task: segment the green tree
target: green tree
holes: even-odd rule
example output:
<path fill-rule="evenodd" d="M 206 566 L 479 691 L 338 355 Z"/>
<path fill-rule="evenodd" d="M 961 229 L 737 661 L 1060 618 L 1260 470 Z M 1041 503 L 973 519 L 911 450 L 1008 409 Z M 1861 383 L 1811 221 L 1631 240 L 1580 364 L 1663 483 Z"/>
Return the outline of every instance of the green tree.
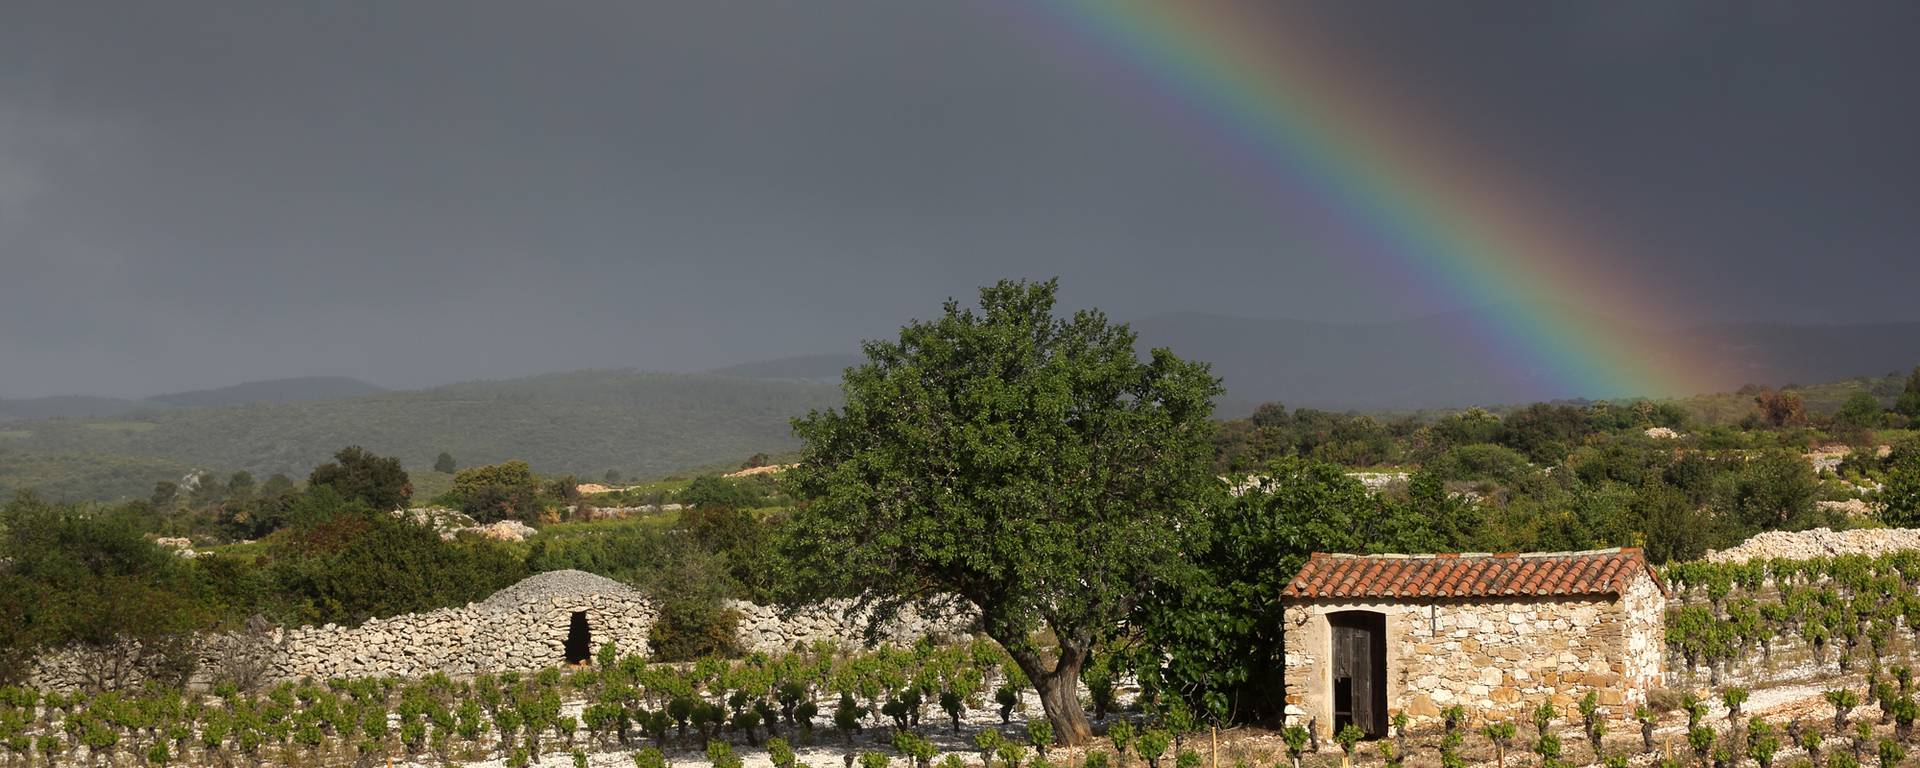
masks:
<path fill-rule="evenodd" d="M 939 319 L 904 326 L 897 340 L 865 343 L 866 363 L 844 374 L 845 408 L 813 412 L 793 424 L 806 449 L 788 478 L 806 500 L 782 529 L 793 599 L 852 594 L 871 595 L 883 617 L 908 599 L 933 592 L 957 593 L 980 611 L 985 632 L 1001 644 L 1036 687 L 1057 739 L 1068 745 L 1085 744 L 1092 732 L 1074 688 L 1091 648 L 1126 618 L 1149 585 L 1185 567 L 1182 555 L 1201 542 L 1202 507 L 1220 485 L 1210 476 L 1212 399 L 1223 390 L 1207 368 L 1158 348 L 1139 360 L 1132 331 L 1089 309 L 1064 320 L 1054 315 L 1057 284 L 1004 281 L 983 290 L 978 312 L 948 300 Z M 1058 641 L 1049 652 L 1035 637 L 1044 629 Z"/>
<path fill-rule="evenodd" d="M 533 520 L 537 518 L 539 485 L 526 462 L 513 460 L 496 464 L 469 468 L 456 473 L 451 494 L 462 511 L 483 523 L 507 519 Z"/>
<path fill-rule="evenodd" d="M 158 481 L 149 499 L 150 504 L 157 510 L 165 511 L 173 509 L 178 500 L 178 484 L 168 481 Z"/>
<path fill-rule="evenodd" d="M 1819 516 L 1814 503 L 1819 486 L 1811 467 L 1799 454 L 1784 450 L 1772 450 L 1743 465 L 1737 473 L 1729 492 L 1721 500 L 1721 505 L 1748 533 L 1767 530 L 1802 530 L 1834 522 Z"/>
<path fill-rule="evenodd" d="M 191 573 L 180 558 L 146 540 L 139 527 L 139 505 L 93 510 L 47 504 L 30 493 L 19 494 L 0 513 L 0 590 L 0 634 L 0 682 L 18 677 L 29 654 L 36 648 L 74 646 L 80 650 L 88 685 L 96 689 L 127 680 L 127 674 L 137 669 L 162 681 L 181 682 L 191 670 L 191 654 L 187 652 L 185 633 L 204 624 L 209 617 L 189 596 L 192 592 Z"/>
<path fill-rule="evenodd" d="M 1425 547 L 1401 547 L 1381 530 L 1386 508 L 1337 464 L 1297 459 L 1280 459 L 1258 475 L 1258 481 L 1235 496 L 1220 500 L 1207 525 L 1204 543 L 1192 551 L 1193 567 L 1152 586 L 1162 598 L 1138 607 L 1132 620 L 1154 652 L 1143 656 L 1159 661 L 1160 687 L 1217 721 L 1256 720 L 1281 712 L 1281 609 L 1276 597 L 1313 550 L 1356 552 L 1379 548 L 1427 552 Z"/>
<path fill-rule="evenodd" d="M 1869 392 L 1861 391 L 1854 394 L 1845 401 L 1833 418 L 1833 425 L 1836 430 L 1856 431 L 1872 429 L 1881 425 L 1883 413 L 1879 400 Z"/>
<path fill-rule="evenodd" d="M 1920 441 L 1915 441 L 1903 445 L 1888 457 L 1887 481 L 1879 496 L 1881 507 L 1880 518 L 1891 526 L 1910 527 L 1920 526 Z"/>
<path fill-rule="evenodd" d="M 444 474 L 452 474 L 457 470 L 457 465 L 453 457 L 447 452 L 439 452 L 433 465 L 433 469 L 437 472 Z"/>
<path fill-rule="evenodd" d="M 1582 409 L 1570 406 L 1535 403 L 1512 414 L 1502 422 L 1500 443 L 1527 455 L 1532 461 L 1543 464 L 1553 464 L 1563 460 L 1591 429 L 1587 412 Z"/>
<path fill-rule="evenodd" d="M 1913 423 L 1920 424 L 1920 366 L 1916 366 L 1907 379 L 1902 390 L 1895 403 L 1893 410 L 1905 416 Z"/>
<path fill-rule="evenodd" d="M 252 475 L 243 470 L 232 474 L 227 482 L 226 501 L 231 506 L 241 506 L 252 503 L 256 497 L 256 484 Z"/>
<path fill-rule="evenodd" d="M 226 487 L 220 480 L 210 473 L 203 472 L 197 475 L 189 493 L 187 504 L 190 508 L 198 510 L 211 508 L 220 505 L 226 498 Z"/>
<path fill-rule="evenodd" d="M 315 468 L 309 478 L 309 485 L 330 487 L 344 498 L 356 499 L 377 510 L 386 511 L 403 507 L 412 497 L 412 485 L 398 458 L 376 456 L 358 446 L 348 446 L 335 453 L 334 461 Z"/>

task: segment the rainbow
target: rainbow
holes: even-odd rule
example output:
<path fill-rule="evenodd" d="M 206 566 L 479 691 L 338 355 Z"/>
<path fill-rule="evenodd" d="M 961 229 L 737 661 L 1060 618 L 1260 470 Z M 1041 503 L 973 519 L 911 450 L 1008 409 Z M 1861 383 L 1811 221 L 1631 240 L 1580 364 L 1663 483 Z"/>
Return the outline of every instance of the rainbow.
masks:
<path fill-rule="evenodd" d="M 1552 210 L 1530 205 L 1539 196 L 1521 192 L 1489 163 L 1474 163 L 1441 146 L 1423 124 L 1394 114 L 1394 102 L 1364 79 L 1364 68 L 1317 49 L 1311 27 L 1273 14 L 1277 4 L 1200 0 L 1013 0 L 1038 28 L 1058 32 L 1059 44 L 1090 51 L 1103 61 L 1123 63 L 1127 79 L 1146 83 L 1164 113 L 1195 128 L 1290 204 L 1310 204 L 1360 243 L 1354 255 L 1379 259 L 1373 265 L 1409 291 L 1434 291 L 1471 311 L 1482 352 L 1520 380 L 1546 384 L 1558 394 L 1589 397 L 1672 396 L 1710 391 L 1713 378 L 1702 358 L 1653 333 L 1624 331 L 1616 317 L 1646 328 L 1672 327 L 1674 318 L 1646 296 L 1647 287 L 1610 268 L 1609 249 Z"/>

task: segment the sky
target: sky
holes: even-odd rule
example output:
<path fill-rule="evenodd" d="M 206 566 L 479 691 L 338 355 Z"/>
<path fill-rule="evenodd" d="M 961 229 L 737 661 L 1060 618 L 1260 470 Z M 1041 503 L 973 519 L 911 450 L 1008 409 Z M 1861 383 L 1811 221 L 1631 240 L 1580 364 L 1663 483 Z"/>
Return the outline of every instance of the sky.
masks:
<path fill-rule="evenodd" d="M 802 354 L 846 352 L 1001 277 L 1061 278 L 1063 301 L 1129 320 L 1182 311 L 1355 323 L 1459 310 L 1457 296 L 1407 289 L 1235 166 L 1242 160 L 1154 105 L 1129 61 L 1040 26 L 1023 0 L 642 0 L 638 2 L 85 3 L 20 1 L 0 12 L 0 396 L 141 395 L 283 376 L 344 374 L 393 388 L 594 367 L 688 370 Z M 1378 2 L 1286 4 L 1269 23 L 1311 25 L 1319 41 L 1369 73 L 1369 98 L 1393 103 L 1439 145 L 1496 165 L 1531 199 L 1610 237 L 1609 272 L 1634 276 L 1684 323 L 1920 321 L 1920 45 L 1920 3 Z"/>

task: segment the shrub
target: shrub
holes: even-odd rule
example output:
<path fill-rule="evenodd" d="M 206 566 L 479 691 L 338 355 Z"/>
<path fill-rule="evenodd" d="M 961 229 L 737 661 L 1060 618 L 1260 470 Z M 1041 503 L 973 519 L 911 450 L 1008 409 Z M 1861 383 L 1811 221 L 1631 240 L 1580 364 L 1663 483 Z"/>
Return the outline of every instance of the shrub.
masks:
<path fill-rule="evenodd" d="M 713 768 L 741 768 L 742 760 L 733 751 L 731 745 L 727 741 L 711 740 L 707 742 L 706 755 Z"/>
<path fill-rule="evenodd" d="M 1134 730 L 1130 722 L 1123 719 L 1109 726 L 1107 734 L 1123 767 L 1126 763 L 1128 752 L 1133 746 L 1135 735 Z"/>
<path fill-rule="evenodd" d="M 1051 723 L 1043 719 L 1036 718 L 1028 720 L 1026 727 L 1028 743 L 1043 759 L 1046 755 L 1047 747 L 1053 743 L 1054 735 Z"/>
<path fill-rule="evenodd" d="M 527 522 L 537 522 L 539 517 L 538 498 L 539 486 L 526 462 L 516 460 L 461 470 L 455 474 L 453 487 L 449 494 L 451 500 L 465 513 L 482 524 L 507 519 L 517 519 Z"/>
<path fill-rule="evenodd" d="M 770 760 L 776 768 L 792 768 L 796 760 L 796 756 L 790 745 L 785 739 L 778 737 L 773 737 L 768 739 L 766 746 Z"/>
<path fill-rule="evenodd" d="M 1148 762 L 1149 768 L 1160 768 L 1160 760 L 1165 754 L 1172 741 L 1171 734 L 1164 730 L 1158 729 L 1149 729 L 1137 737 L 1136 747 L 1139 755 Z"/>

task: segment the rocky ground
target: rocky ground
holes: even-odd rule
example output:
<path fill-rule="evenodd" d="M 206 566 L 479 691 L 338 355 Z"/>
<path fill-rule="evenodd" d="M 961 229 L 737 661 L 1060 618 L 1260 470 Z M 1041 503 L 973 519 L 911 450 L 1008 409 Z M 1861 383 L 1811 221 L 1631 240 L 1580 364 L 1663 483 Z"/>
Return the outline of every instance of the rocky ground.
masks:
<path fill-rule="evenodd" d="M 1756 689 L 1743 707 L 1742 720 L 1761 715 L 1781 729 L 1796 718 L 1806 727 L 1829 731 L 1834 710 L 1823 699 L 1823 691 L 1844 686 L 1864 691 L 1864 680 L 1859 675 Z M 1239 727 L 1190 737 L 1184 746 L 1200 754 L 1205 768 L 1248 766 L 1255 768 L 1286 768 L 1285 744 L 1276 730 L 1256 727 Z M 1603 753 L 1628 755 L 1631 766 L 1651 765 L 1668 752 L 1685 766 L 1695 762 L 1686 740 L 1686 718 L 1680 711 L 1666 712 L 1654 731 L 1655 752 L 1645 752 L 1637 726 L 1614 723 L 1603 742 Z M 1001 727 L 995 710 L 969 710 L 957 735 L 944 726 L 944 718 L 924 729 L 942 751 L 936 762 L 949 753 L 958 755 L 970 768 L 979 764 L 980 756 L 973 746 L 973 737 L 983 729 L 999 727 L 1007 735 L 1024 734 L 1026 716 L 1040 716 L 1039 701 L 1029 693 L 1009 725 Z M 875 726 L 846 745 L 832 729 L 820 728 L 815 745 L 796 747 L 800 764 L 812 768 L 843 768 L 860 753 L 872 751 L 888 754 L 900 768 L 907 765 L 887 743 L 887 729 Z M 1565 744 L 1565 756 L 1575 767 L 1599 764 L 1574 711 L 1554 726 Z M 1439 768 L 1437 729 L 1412 732 L 1407 740 L 1406 768 Z M 1471 768 L 1497 768 L 1501 763 L 1475 722 L 1469 728 L 1461 754 Z M 1533 739 L 1531 724 L 1522 724 L 1503 763 L 1513 766 L 1536 766 L 1539 759 L 1528 751 Z M 594 768 L 631 768 L 634 749 L 590 752 L 587 763 Z M 1326 741 L 1303 761 L 1304 768 L 1333 768 L 1341 763 L 1338 745 Z M 1875 723 L 1875 739 L 1892 736 L 1892 726 L 1880 724 L 1880 709 L 1864 704 L 1854 710 L 1850 720 Z M 764 748 L 734 744 L 744 768 L 774 768 Z M 684 747 L 668 752 L 670 764 L 689 768 L 709 765 L 703 751 Z M 1054 765 L 1076 768 L 1084 762 L 1086 750 L 1053 749 L 1047 757 Z M 1715 700 L 1704 722 L 1725 735 L 1729 725 L 1726 708 Z M 1382 766 L 1377 746 L 1362 743 L 1353 761 L 1355 766 Z M 1804 751 L 1782 745 L 1774 765 L 1790 766 L 1806 756 Z M 1822 752 L 1850 751 L 1852 739 L 1827 736 Z M 504 768 L 506 762 L 498 758 L 458 763 L 473 768 Z M 549 754 L 542 759 L 546 765 L 570 765 L 567 754 Z M 1139 718 L 1139 714 L 1114 715 L 1095 724 L 1097 733 L 1122 717 Z M 1111 744 L 1098 738 L 1093 750 L 1111 752 Z M 437 762 L 395 763 L 415 768 L 429 768 Z M 1867 764 L 1872 764 L 1873 746 L 1866 747 Z M 1145 763 L 1136 758 L 1127 765 L 1144 768 Z M 1162 765 L 1172 765 L 1171 753 Z"/>

